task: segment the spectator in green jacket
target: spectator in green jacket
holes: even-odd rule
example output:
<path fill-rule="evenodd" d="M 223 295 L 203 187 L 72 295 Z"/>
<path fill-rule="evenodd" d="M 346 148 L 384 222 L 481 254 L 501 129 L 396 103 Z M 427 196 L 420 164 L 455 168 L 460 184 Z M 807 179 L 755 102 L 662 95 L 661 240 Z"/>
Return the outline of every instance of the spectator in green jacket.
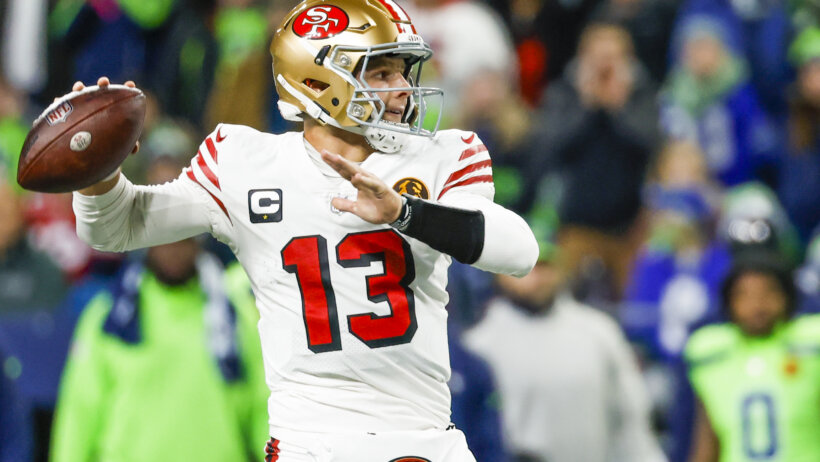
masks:
<path fill-rule="evenodd" d="M 814 461 L 820 452 L 820 315 L 792 317 L 795 309 L 795 289 L 790 269 L 776 256 L 758 251 L 748 251 L 737 258 L 723 285 L 723 305 L 731 322 L 701 328 L 691 336 L 685 351 L 689 377 L 699 403 L 690 462 L 749 462 L 762 460 L 784 462 Z"/>
<path fill-rule="evenodd" d="M 92 299 L 79 320 L 60 388 L 52 434 L 51 460 L 55 462 L 138 461 L 171 461 L 194 460 L 202 462 L 255 460 L 259 442 L 268 438 L 267 417 L 267 389 L 262 368 L 261 348 L 256 330 L 258 317 L 248 281 L 238 266 L 226 272 L 214 257 L 201 251 L 195 239 L 149 248 L 144 260 L 127 265 L 117 286 L 110 294 L 105 292 Z"/>

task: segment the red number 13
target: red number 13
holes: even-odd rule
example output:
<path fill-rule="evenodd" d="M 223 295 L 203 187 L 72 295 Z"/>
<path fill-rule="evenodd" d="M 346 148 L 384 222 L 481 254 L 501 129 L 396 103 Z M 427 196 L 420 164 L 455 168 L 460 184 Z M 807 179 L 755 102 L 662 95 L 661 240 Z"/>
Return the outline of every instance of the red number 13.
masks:
<path fill-rule="evenodd" d="M 379 316 L 372 312 L 347 316 L 349 331 L 371 348 L 395 345 L 411 342 L 417 328 L 413 290 L 408 286 L 415 278 L 414 264 L 409 244 L 394 230 L 381 230 L 347 235 L 336 247 L 336 257 L 338 264 L 345 268 L 370 266 L 373 261 L 381 261 L 384 266 L 384 273 L 366 276 L 368 299 L 374 303 L 387 302 L 391 309 L 390 315 Z M 302 297 L 303 315 L 307 336 L 308 348 L 315 353 L 340 350 L 341 346 L 339 322 L 334 291 L 331 282 L 326 239 L 319 235 L 295 237 L 282 249 L 283 268 L 288 272 L 296 275 Z"/>

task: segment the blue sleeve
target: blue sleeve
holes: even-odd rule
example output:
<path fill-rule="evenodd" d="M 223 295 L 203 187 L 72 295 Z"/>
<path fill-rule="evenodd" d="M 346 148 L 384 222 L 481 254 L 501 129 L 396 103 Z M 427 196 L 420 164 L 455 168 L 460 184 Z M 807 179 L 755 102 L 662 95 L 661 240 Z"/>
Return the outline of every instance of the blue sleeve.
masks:
<path fill-rule="evenodd" d="M 763 109 L 756 91 L 751 84 L 747 84 L 738 91 L 730 100 L 730 106 L 735 119 L 739 122 L 736 135 L 739 139 L 738 145 L 740 149 L 745 149 L 750 160 L 753 168 L 758 169 L 764 166 L 775 164 L 779 160 L 783 144 L 783 138 L 779 133 L 772 117 Z"/>
<path fill-rule="evenodd" d="M 668 433 L 669 437 L 668 445 L 670 462 L 688 462 L 693 437 L 692 433 L 695 417 L 695 406 L 694 393 L 687 377 L 686 364 L 681 359 L 670 364 L 670 373 L 674 381 L 673 399 L 669 413 L 668 423 L 669 427 Z"/>
<path fill-rule="evenodd" d="M 647 350 L 648 355 L 654 357 L 663 355 L 657 341 L 661 317 L 660 310 L 660 300 L 668 282 L 675 275 L 674 259 L 671 254 L 645 249 L 636 258 L 621 307 L 619 315 L 619 321 L 623 330 L 630 342 L 640 345 Z"/>
<path fill-rule="evenodd" d="M 657 304 L 660 300 L 663 289 L 674 271 L 674 263 L 671 254 L 656 252 L 646 249 L 637 256 L 626 290 L 625 299 L 628 303 L 640 303 Z"/>
<path fill-rule="evenodd" d="M 498 396 L 490 368 L 484 361 L 463 349 L 455 335 L 450 334 L 450 350 L 452 369 L 452 376 L 450 384 L 452 393 L 452 422 L 464 432 L 469 447 L 479 462 L 508 461 L 504 450 L 498 403 Z"/>

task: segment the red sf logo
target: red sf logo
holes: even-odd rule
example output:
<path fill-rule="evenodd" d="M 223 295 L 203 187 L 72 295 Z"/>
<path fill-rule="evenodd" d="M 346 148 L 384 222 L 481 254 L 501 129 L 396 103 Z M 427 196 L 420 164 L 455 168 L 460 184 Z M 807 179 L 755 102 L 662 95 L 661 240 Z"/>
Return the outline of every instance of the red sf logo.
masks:
<path fill-rule="evenodd" d="M 332 5 L 326 6 L 317 6 L 306 10 L 297 16 L 294 22 L 293 27 L 294 32 L 298 35 L 312 40 L 329 38 L 342 32 L 346 29 L 349 23 L 349 19 L 346 13 L 340 8 Z"/>
<path fill-rule="evenodd" d="M 402 457 L 395 459 L 394 459 L 389 462 L 430 462 L 428 459 L 420 457 L 414 456 L 410 456 L 408 457 Z"/>

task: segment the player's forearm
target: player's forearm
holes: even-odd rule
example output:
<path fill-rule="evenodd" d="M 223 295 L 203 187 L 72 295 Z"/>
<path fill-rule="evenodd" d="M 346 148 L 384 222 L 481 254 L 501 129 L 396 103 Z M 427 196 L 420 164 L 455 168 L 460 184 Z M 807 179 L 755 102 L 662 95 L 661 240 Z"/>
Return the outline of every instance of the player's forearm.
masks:
<path fill-rule="evenodd" d="M 451 256 L 462 263 L 473 264 L 479 257 L 483 249 L 484 237 L 484 217 L 480 211 L 454 207 L 410 196 L 405 193 L 398 217 L 391 225 L 403 233 L 424 243 L 434 249 Z"/>
<path fill-rule="evenodd" d="M 129 208 L 125 205 L 133 203 L 134 194 L 133 187 L 124 176 L 119 176 L 111 181 L 116 181 L 113 187 L 99 194 L 90 194 L 97 191 L 93 191 L 89 188 L 73 194 L 73 207 L 76 218 L 76 230 L 79 237 L 95 249 L 107 251 L 126 251 L 129 238 L 128 220 Z"/>
<path fill-rule="evenodd" d="M 479 197 L 469 201 L 465 201 L 464 206 L 472 206 L 484 213 L 485 225 L 484 245 L 480 258 L 472 265 L 482 270 L 521 277 L 527 275 L 535 265 L 538 255 L 538 244 L 528 224 L 517 214 L 491 201 Z"/>
<path fill-rule="evenodd" d="M 74 193 L 73 207 L 77 220 L 77 236 L 97 250 L 120 252 L 177 241 L 210 230 L 207 215 L 187 190 L 187 186 L 179 180 L 159 186 L 136 186 L 121 175 L 113 188 L 103 194 L 92 196 L 88 196 L 78 192 Z"/>
<path fill-rule="evenodd" d="M 534 265 L 538 254 L 538 247 L 534 237 L 526 222 L 516 214 L 483 197 L 470 194 L 450 195 L 446 203 L 432 203 L 419 214 L 418 209 L 408 217 L 410 225 L 403 232 L 429 245 L 435 249 L 448 254 L 460 261 L 491 272 L 522 276 L 527 275 Z"/>

